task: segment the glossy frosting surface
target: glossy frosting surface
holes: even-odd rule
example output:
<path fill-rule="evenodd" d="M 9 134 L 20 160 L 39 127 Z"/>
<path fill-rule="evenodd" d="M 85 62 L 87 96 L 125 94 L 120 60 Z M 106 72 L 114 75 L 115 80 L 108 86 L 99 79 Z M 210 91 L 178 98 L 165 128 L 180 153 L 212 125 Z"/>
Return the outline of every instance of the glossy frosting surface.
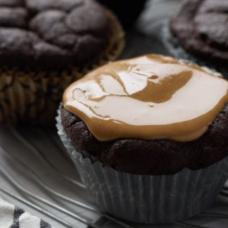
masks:
<path fill-rule="evenodd" d="M 180 141 L 191 141 L 203 135 L 209 126 L 228 101 L 228 82 L 225 80 L 202 68 L 184 63 L 169 57 L 157 55 L 150 55 L 142 57 L 111 63 L 104 66 L 90 73 L 80 80 L 75 82 L 66 89 L 63 99 L 64 108 L 76 115 L 84 121 L 93 135 L 99 140 L 104 141 L 122 138 L 161 139 L 170 139 Z"/>

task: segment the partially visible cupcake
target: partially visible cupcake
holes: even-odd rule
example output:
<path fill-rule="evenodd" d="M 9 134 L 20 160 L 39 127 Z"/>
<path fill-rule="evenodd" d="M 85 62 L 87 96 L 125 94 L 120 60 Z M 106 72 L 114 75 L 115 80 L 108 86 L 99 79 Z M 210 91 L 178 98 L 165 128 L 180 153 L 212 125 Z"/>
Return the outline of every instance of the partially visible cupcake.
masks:
<path fill-rule="evenodd" d="M 60 109 L 58 119 L 58 132 L 70 156 L 75 163 L 83 181 L 93 195 L 97 205 L 101 210 L 123 219 L 140 223 L 165 223 L 190 217 L 199 213 L 212 205 L 228 176 L 228 82 L 218 74 L 205 68 L 168 57 L 157 55 L 148 55 L 137 58 L 110 63 L 88 74 L 84 78 L 73 83 L 65 91 L 63 99 L 63 105 Z"/>
<path fill-rule="evenodd" d="M 175 56 L 181 58 L 187 58 L 196 62 L 206 64 L 206 65 L 216 69 L 224 74 L 228 76 L 228 5 L 228 1 L 224 0 L 186 0 L 178 13 L 179 14 L 172 19 L 170 24 L 164 28 L 165 45 L 167 45 L 170 52 Z"/>
<path fill-rule="evenodd" d="M 53 118 L 58 103 L 64 88 L 71 82 L 78 78 L 87 71 L 110 60 L 115 59 L 120 53 L 123 47 L 123 31 L 118 21 L 112 13 L 93 0 L 72 0 L 62 1 L 48 0 L 44 1 L 36 0 L 27 0 L 23 1 L 19 0 L 1 0 L 0 3 L 0 115 L 0 121 L 29 121 L 34 123 L 43 122 Z"/>
<path fill-rule="evenodd" d="M 124 27 L 124 28 L 128 29 L 132 27 L 137 20 L 140 15 L 145 7 L 145 5 L 147 1 L 145 0 L 137 0 L 131 1 L 133 0 L 123 0 L 125 1 L 120 0 L 116 0 L 112 1 L 108 0 L 98 0 L 98 1 L 112 10 L 117 16 Z"/>

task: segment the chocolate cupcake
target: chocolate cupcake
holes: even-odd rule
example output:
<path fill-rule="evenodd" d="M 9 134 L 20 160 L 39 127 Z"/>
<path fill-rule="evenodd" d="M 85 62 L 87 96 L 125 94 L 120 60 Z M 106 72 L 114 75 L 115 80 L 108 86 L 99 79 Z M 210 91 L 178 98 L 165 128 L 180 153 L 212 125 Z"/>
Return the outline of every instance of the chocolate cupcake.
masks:
<path fill-rule="evenodd" d="M 70 156 L 75 163 L 83 181 L 95 198 L 98 206 L 101 210 L 121 218 L 135 222 L 144 223 L 164 223 L 187 218 L 199 213 L 212 205 L 228 176 L 227 156 L 228 152 L 228 82 L 220 75 L 205 68 L 168 57 L 153 54 L 147 56 L 110 63 L 88 74 L 84 78 L 73 83 L 65 91 L 63 98 L 63 105 L 60 109 L 58 119 L 58 132 Z"/>
<path fill-rule="evenodd" d="M 228 28 L 227 24 L 228 18 L 228 2 L 223 0 L 213 1 L 215 0 L 189 0 L 184 3 L 177 16 L 172 19 L 168 26 L 164 28 L 165 43 L 172 54 L 178 57 L 191 59 L 197 62 L 205 64 L 219 71 L 228 76 Z"/>
<path fill-rule="evenodd" d="M 112 10 L 117 16 L 124 27 L 124 28 L 128 29 L 133 26 L 142 12 L 145 6 L 146 2 L 146 0 L 133 0 L 135 1 L 129 0 L 123 0 L 125 1 L 119 0 L 112 1 L 108 0 L 99 0 L 100 4 L 101 3 Z M 127 17 L 126 15 L 127 12 Z"/>
<path fill-rule="evenodd" d="M 0 0 L 0 61 L 1 67 L 0 82 L 0 121 L 11 120 L 29 121 L 34 123 L 47 121 L 49 119 L 53 119 L 54 114 L 64 88 L 71 82 L 93 67 L 100 65 L 108 61 L 116 58 L 123 48 L 123 32 L 118 21 L 112 13 L 93 0 L 69 0 L 65 1 L 47 0 Z"/>

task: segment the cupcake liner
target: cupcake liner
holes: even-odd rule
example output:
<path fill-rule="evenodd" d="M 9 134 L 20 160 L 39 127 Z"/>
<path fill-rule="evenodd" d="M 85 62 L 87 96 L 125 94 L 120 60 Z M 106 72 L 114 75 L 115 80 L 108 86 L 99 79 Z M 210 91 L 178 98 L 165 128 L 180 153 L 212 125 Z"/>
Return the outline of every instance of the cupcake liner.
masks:
<path fill-rule="evenodd" d="M 191 217 L 210 207 L 213 203 L 224 184 L 228 175 L 228 160 L 227 158 L 207 168 L 194 171 L 186 169 L 172 175 L 134 175 L 117 171 L 109 167 L 104 167 L 101 162 L 92 160 L 77 152 L 71 143 L 70 139 L 66 135 L 61 123 L 60 114 L 60 110 L 57 119 L 57 125 L 58 133 L 67 150 L 68 154 L 74 163 L 79 173 L 83 183 L 87 186 L 89 193 L 93 195 L 95 203 L 101 211 L 109 213 L 119 218 L 138 223 L 168 223 Z"/>
<path fill-rule="evenodd" d="M 164 20 L 164 21 L 162 24 L 161 39 L 164 45 L 170 54 L 177 58 L 180 58 L 187 59 L 200 65 L 204 65 L 214 69 L 217 71 L 218 71 L 225 76 L 228 77 L 228 73 L 226 69 L 209 63 L 208 62 L 193 56 L 193 55 L 185 51 L 181 46 L 176 38 L 171 34 L 170 27 L 170 21 L 168 20 Z"/>
<path fill-rule="evenodd" d="M 0 122 L 9 120 L 15 122 L 19 120 L 22 121 L 30 121 L 34 120 L 34 123 L 46 121 L 55 115 L 57 105 L 64 89 L 72 80 L 72 76 L 65 75 L 47 75 L 44 73 L 40 73 L 35 75 L 27 73 L 22 72 L 10 71 L 0 72 Z"/>
<path fill-rule="evenodd" d="M 22 71 L 15 69 L 11 70 L 7 69 L 2 69 L 0 72 L 0 122 L 6 121 L 15 122 L 44 123 L 50 123 L 54 122 L 54 117 L 64 89 L 72 82 L 81 77 L 92 69 L 116 58 L 121 52 L 124 46 L 124 33 L 116 18 L 107 9 L 107 13 L 110 20 L 110 25 L 112 29 L 107 47 L 101 55 L 97 57 L 93 64 L 88 65 L 82 68 L 73 68 L 60 72 L 42 72 Z"/>

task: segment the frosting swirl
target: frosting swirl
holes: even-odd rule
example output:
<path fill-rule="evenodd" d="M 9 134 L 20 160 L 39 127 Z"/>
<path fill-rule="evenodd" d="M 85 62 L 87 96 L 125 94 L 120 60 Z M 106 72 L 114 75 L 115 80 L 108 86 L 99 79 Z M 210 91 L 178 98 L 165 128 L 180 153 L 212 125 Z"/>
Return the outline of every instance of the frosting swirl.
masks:
<path fill-rule="evenodd" d="M 66 90 L 63 97 L 63 104 L 65 109 L 76 115 L 84 121 L 91 132 L 98 140 L 104 141 L 122 138 L 159 139 L 170 139 L 178 141 L 190 141 L 196 139 L 205 133 L 208 127 L 213 121 L 228 101 L 228 82 L 222 78 L 205 69 L 195 65 L 190 65 L 172 58 L 158 55 L 148 55 L 137 58 L 110 63 L 90 73 L 83 78 L 70 85 Z"/>

